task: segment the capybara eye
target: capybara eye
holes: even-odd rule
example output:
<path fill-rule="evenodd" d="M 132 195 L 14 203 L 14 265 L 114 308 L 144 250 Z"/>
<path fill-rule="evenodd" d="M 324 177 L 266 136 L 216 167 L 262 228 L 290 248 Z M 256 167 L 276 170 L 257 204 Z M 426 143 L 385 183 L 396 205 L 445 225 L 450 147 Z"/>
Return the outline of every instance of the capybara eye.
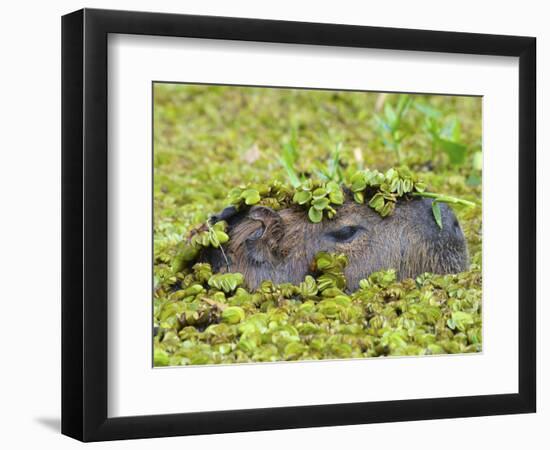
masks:
<path fill-rule="evenodd" d="M 363 228 L 358 226 L 345 226 L 341 228 L 330 232 L 329 231 L 328 235 L 330 239 L 335 241 L 342 242 L 348 242 L 354 239 Z"/>

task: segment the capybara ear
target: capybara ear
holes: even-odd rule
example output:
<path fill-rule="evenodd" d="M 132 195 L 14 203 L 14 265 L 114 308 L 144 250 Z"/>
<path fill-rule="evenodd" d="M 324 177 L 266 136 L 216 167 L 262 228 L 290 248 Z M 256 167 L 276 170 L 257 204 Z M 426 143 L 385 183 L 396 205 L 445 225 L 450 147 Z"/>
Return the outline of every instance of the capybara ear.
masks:
<path fill-rule="evenodd" d="M 279 213 L 267 207 L 259 206 L 251 208 L 247 216 L 249 220 L 256 222 L 259 226 L 254 229 L 246 239 L 245 243 L 249 258 L 258 263 L 266 263 L 275 264 L 280 257 L 280 241 L 284 234 L 284 223 Z"/>

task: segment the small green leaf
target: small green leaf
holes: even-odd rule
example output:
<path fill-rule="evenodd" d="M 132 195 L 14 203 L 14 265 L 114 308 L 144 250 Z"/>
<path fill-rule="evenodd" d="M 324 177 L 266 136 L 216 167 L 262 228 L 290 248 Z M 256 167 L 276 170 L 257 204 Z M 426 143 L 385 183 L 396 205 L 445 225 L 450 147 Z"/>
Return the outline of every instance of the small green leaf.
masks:
<path fill-rule="evenodd" d="M 336 205 L 342 205 L 344 201 L 344 196 L 342 191 L 341 190 L 337 190 L 337 191 L 330 192 L 329 195 L 330 202 Z"/>
<path fill-rule="evenodd" d="M 288 178 L 292 186 L 296 188 L 300 186 L 300 181 L 297 173 L 294 167 L 298 157 L 297 142 L 296 130 L 293 128 L 291 131 L 291 137 L 289 142 L 284 144 L 281 158 L 278 159 L 280 163 L 286 171 Z"/>
<path fill-rule="evenodd" d="M 314 208 L 320 211 L 321 211 L 326 208 L 329 204 L 329 199 L 325 198 L 321 198 L 313 200 L 312 205 Z"/>
<path fill-rule="evenodd" d="M 384 113 L 385 113 L 387 123 L 388 123 L 392 130 L 398 126 L 397 120 L 398 122 L 398 117 L 395 111 L 392 106 L 388 103 L 385 103 Z"/>
<path fill-rule="evenodd" d="M 217 239 L 220 244 L 223 244 L 229 241 L 229 236 L 223 231 L 216 231 L 215 234 Z"/>
<path fill-rule="evenodd" d="M 316 223 L 317 223 L 321 222 L 323 214 L 322 211 L 320 211 L 314 207 L 310 207 L 309 211 L 308 212 L 308 216 L 311 222 Z"/>
<path fill-rule="evenodd" d="M 380 212 L 380 214 L 382 217 L 386 217 L 390 215 L 394 211 L 395 205 L 395 203 L 391 201 L 387 201 L 389 202 L 386 202 Z"/>
<path fill-rule="evenodd" d="M 307 297 L 316 295 L 318 291 L 315 279 L 311 276 L 307 274 L 303 282 L 299 284 L 300 293 L 303 297 Z"/>
<path fill-rule="evenodd" d="M 403 182 L 398 178 L 394 178 L 391 182 L 389 187 L 389 191 L 392 192 L 396 192 L 401 196 L 403 191 L 402 186 L 403 188 Z"/>
<path fill-rule="evenodd" d="M 285 359 L 290 360 L 294 360 L 300 358 L 301 355 L 307 351 L 307 346 L 299 342 L 290 342 L 285 346 L 284 351 L 284 355 Z"/>
<path fill-rule="evenodd" d="M 296 192 L 293 198 L 293 201 L 298 204 L 303 205 L 310 201 L 312 197 L 312 196 L 311 192 L 307 191 L 298 191 L 300 192 Z"/>
<path fill-rule="evenodd" d="M 464 163 L 466 157 L 466 153 L 467 148 L 465 145 L 448 140 L 444 139 L 439 139 L 439 143 L 444 151 L 449 157 L 451 164 L 456 165 L 460 165 Z"/>
<path fill-rule="evenodd" d="M 364 193 L 362 192 L 355 192 L 354 194 L 354 198 L 355 202 L 360 203 L 358 204 L 363 204 L 365 200 L 364 197 Z"/>
<path fill-rule="evenodd" d="M 366 188 L 367 184 L 367 178 L 365 173 L 363 172 L 357 172 L 352 176 L 351 181 L 351 190 L 354 192 L 362 191 Z"/>
<path fill-rule="evenodd" d="M 311 179 L 307 179 L 300 185 L 300 189 L 306 191 L 311 191 L 313 188 L 313 184 Z"/>
<path fill-rule="evenodd" d="M 432 210 L 434 218 L 436 222 L 440 229 L 443 229 L 442 219 L 441 215 L 441 211 L 439 203 L 437 201 L 433 201 L 432 204 Z"/>
<path fill-rule="evenodd" d="M 377 211 L 381 210 L 384 206 L 384 198 L 382 194 L 378 193 L 373 196 L 369 202 L 369 206 Z"/>
<path fill-rule="evenodd" d="M 387 182 L 391 182 L 392 181 L 398 177 L 398 174 L 396 170 L 392 168 L 389 168 L 385 174 L 385 178 Z"/>
<path fill-rule="evenodd" d="M 314 190 L 312 194 L 314 199 L 317 199 L 325 197 L 327 195 L 327 191 L 325 189 L 321 188 L 318 188 Z"/>
<path fill-rule="evenodd" d="M 414 185 L 415 190 L 418 192 L 424 192 L 426 188 L 427 187 L 425 183 L 421 182 L 416 182 Z"/>
<path fill-rule="evenodd" d="M 231 306 L 224 309 L 221 316 L 223 321 L 230 324 L 237 324 L 245 319 L 245 314 L 244 310 L 240 307 L 236 306 Z"/>
<path fill-rule="evenodd" d="M 341 192 L 340 187 L 337 182 L 331 181 L 326 184 L 326 190 L 330 195 L 330 193 Z"/>
<path fill-rule="evenodd" d="M 240 273 L 217 273 L 219 274 L 212 275 L 208 281 L 208 285 L 215 288 L 220 289 L 228 293 L 234 290 L 243 283 L 244 279 L 243 275 Z"/>
<path fill-rule="evenodd" d="M 403 191 L 404 193 L 408 193 L 412 191 L 413 189 L 413 183 L 410 179 L 406 179 L 404 180 L 403 181 Z"/>
<path fill-rule="evenodd" d="M 216 222 L 212 227 L 214 230 L 219 231 L 226 231 L 227 227 L 227 223 L 226 222 L 222 220 L 223 221 Z"/>
<path fill-rule="evenodd" d="M 256 189 L 246 189 L 241 195 L 247 205 L 253 205 L 258 203 L 261 199 L 261 197 L 259 193 Z"/>
<path fill-rule="evenodd" d="M 319 305 L 319 309 L 321 313 L 327 317 L 332 318 L 336 318 L 341 308 L 337 303 L 332 300 L 323 300 Z"/>
<path fill-rule="evenodd" d="M 315 260 L 317 268 L 317 269 L 322 271 L 326 269 L 332 265 L 332 255 L 326 252 L 320 252 L 316 254 Z"/>
<path fill-rule="evenodd" d="M 213 247 L 215 248 L 219 248 L 220 244 L 217 238 L 216 233 L 215 231 L 211 230 L 208 234 L 209 244 Z"/>

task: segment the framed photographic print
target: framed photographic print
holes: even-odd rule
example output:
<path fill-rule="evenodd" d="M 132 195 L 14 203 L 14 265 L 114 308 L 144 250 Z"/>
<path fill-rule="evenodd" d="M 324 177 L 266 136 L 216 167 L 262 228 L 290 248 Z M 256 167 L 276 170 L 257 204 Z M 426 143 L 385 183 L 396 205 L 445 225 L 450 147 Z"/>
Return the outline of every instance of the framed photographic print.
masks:
<path fill-rule="evenodd" d="M 535 326 L 536 278 L 535 38 L 231 18 L 83 9 L 62 18 L 62 174 L 63 178 L 62 433 L 84 441 L 107 440 L 535 412 L 536 396 Z"/>

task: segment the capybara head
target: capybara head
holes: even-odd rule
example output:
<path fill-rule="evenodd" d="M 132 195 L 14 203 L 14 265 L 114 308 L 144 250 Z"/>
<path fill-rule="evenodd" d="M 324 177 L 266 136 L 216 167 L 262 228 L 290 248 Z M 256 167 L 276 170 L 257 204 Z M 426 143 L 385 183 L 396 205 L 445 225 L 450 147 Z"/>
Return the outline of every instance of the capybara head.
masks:
<path fill-rule="evenodd" d="M 317 252 L 323 251 L 346 254 L 349 260 L 345 273 L 348 289 L 356 290 L 360 280 L 377 270 L 395 269 L 399 279 L 415 277 L 425 272 L 444 274 L 463 271 L 467 268 L 468 256 L 465 239 L 455 214 L 446 204 L 440 204 L 443 228 L 438 227 L 432 214 L 432 201 L 424 198 L 399 199 L 392 215 L 383 218 L 366 204 L 359 204 L 348 198 L 338 210 L 335 219 L 325 219 L 320 223 L 311 223 L 302 207 L 293 207 L 277 211 L 261 206 L 255 206 L 242 211 L 237 211 L 231 207 L 211 218 L 211 222 L 227 220 L 230 239 L 223 252 L 218 249 L 209 248 L 204 250 L 200 260 L 209 262 L 215 271 L 229 271 L 243 273 L 248 288 L 255 289 L 263 280 L 270 280 L 276 283 L 300 283 L 311 270 L 311 264 Z"/>

